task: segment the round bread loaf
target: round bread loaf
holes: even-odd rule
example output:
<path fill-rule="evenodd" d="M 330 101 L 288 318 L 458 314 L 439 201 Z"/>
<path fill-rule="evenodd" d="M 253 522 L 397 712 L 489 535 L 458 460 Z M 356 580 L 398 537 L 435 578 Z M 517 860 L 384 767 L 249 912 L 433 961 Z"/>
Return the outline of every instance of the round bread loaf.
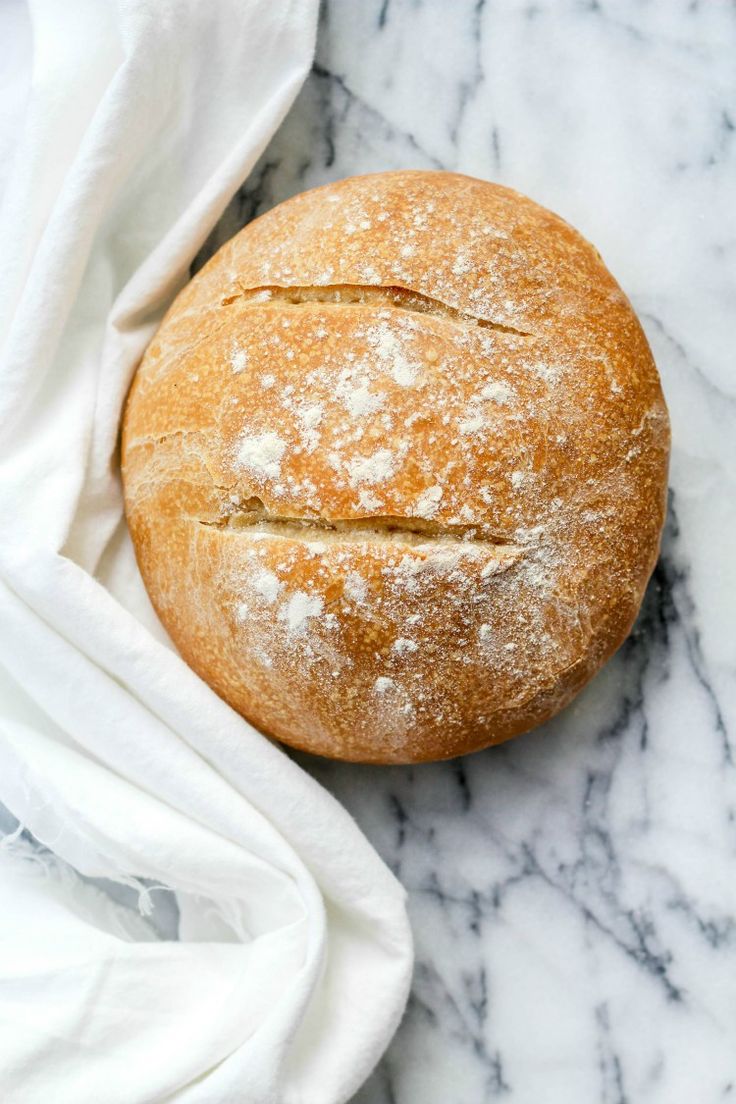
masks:
<path fill-rule="evenodd" d="M 344 760 L 414 762 L 455 756 L 506 740 L 546 720 L 567 704 L 627 636 L 656 559 L 665 510 L 669 425 L 658 375 L 638 318 L 594 248 L 560 218 L 507 188 L 449 173 L 404 171 L 347 179 L 294 197 L 253 222 L 226 245 L 178 296 L 146 353 L 129 396 L 122 439 L 126 510 L 141 572 L 159 616 L 185 660 L 230 704 L 267 734 L 299 748 Z"/>

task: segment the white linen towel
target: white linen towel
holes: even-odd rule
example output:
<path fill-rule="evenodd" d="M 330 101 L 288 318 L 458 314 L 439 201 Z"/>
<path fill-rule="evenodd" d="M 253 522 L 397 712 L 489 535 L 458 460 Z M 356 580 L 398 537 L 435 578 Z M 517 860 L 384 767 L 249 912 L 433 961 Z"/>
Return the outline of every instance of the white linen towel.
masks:
<path fill-rule="evenodd" d="M 226 706 L 177 657 L 157 624 L 140 583 L 123 519 L 116 447 L 121 406 L 137 361 L 202 241 L 289 107 L 312 61 L 316 0 L 32 0 L 33 70 L 28 106 L 8 177 L 0 226 L 0 517 L 0 799 L 48 850 L 42 857 L 16 834 L 0 851 L 0 1097 L 4 1104 L 196 1104 L 328 1104 L 349 1099 L 378 1059 L 401 1016 L 412 966 L 403 892 L 344 810 L 303 771 Z M 179 941 L 161 941 L 141 917 L 115 903 L 81 875 L 137 885 L 142 877 L 175 890 L 180 911 Z"/>

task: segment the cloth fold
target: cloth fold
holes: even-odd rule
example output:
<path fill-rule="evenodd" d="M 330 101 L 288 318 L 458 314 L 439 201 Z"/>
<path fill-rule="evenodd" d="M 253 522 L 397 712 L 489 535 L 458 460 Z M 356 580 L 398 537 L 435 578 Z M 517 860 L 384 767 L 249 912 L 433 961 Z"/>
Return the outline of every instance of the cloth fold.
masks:
<path fill-rule="evenodd" d="M 33 64 L 30 98 L 0 211 L 0 372 L 0 506 L 5 524 L 0 561 L 0 799 L 46 849 L 41 852 L 17 833 L 0 850 L 0 1097 L 10 1103 L 243 1102 L 247 1104 L 328 1104 L 349 1099 L 378 1060 L 403 1011 L 412 963 L 403 892 L 342 807 L 291 760 L 227 707 L 178 658 L 153 615 L 137 571 L 124 522 L 116 454 L 121 407 L 138 359 L 214 222 L 263 149 L 297 93 L 311 62 L 316 20 L 314 0 L 108 0 L 32 0 Z M 137 888 L 144 903 L 158 884 L 176 892 L 180 940 L 162 942 L 145 919 L 114 901 L 89 879 L 105 879 Z"/>

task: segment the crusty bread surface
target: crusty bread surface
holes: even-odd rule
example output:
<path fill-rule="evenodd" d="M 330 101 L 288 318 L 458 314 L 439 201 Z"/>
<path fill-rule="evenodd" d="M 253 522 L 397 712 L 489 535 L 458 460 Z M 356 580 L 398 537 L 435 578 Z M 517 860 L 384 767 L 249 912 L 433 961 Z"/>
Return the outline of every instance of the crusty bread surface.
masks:
<path fill-rule="evenodd" d="M 413 762 L 454 756 L 505 740 L 548 719 L 570 701 L 628 635 L 655 562 L 665 510 L 670 429 L 658 375 L 639 321 L 595 249 L 560 218 L 510 189 L 449 173 L 406 171 L 351 178 L 298 195 L 253 222 L 225 245 L 178 296 L 143 358 L 128 399 L 122 432 L 126 512 L 142 575 L 156 610 L 182 656 L 223 698 L 264 732 L 289 744 L 333 757 L 374 762 Z"/>

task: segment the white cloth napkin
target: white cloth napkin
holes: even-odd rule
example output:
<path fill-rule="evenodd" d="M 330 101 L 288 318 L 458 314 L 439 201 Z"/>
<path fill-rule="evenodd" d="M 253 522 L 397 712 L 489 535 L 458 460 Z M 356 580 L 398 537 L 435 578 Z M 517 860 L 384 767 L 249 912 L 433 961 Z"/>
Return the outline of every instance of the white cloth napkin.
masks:
<path fill-rule="evenodd" d="M 311 0 L 32 0 L 33 72 L 29 103 L 6 188 L 0 227 L 0 518 L 0 799 L 48 850 L 40 856 L 16 834 L 0 852 L 0 1099 L 6 1104 L 151 1104 L 163 1101 L 326 1104 L 348 1099 L 375 1064 L 399 1020 L 407 992 L 412 957 L 402 891 L 344 810 L 297 766 L 221 702 L 177 657 L 155 621 L 139 579 L 124 524 L 116 452 L 120 410 L 136 362 L 210 228 L 288 109 L 310 65 L 317 16 Z M 136 885 L 145 878 L 175 890 L 181 915 L 178 942 L 158 940 L 145 919 L 115 903 L 82 875 Z"/>

